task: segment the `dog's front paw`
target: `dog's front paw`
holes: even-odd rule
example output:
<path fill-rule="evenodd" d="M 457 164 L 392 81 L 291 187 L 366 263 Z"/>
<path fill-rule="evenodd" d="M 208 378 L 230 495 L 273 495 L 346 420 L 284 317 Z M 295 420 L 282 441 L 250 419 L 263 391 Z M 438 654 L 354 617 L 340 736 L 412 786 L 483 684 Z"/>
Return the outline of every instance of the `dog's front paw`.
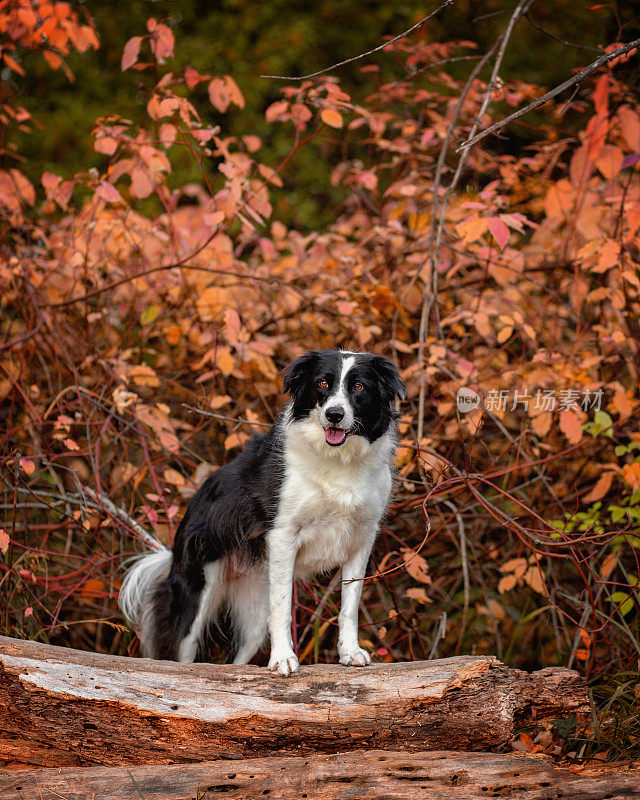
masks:
<path fill-rule="evenodd" d="M 366 651 L 359 647 L 353 649 L 340 651 L 340 663 L 349 666 L 368 666 L 371 662 L 371 657 Z"/>
<path fill-rule="evenodd" d="M 288 650 L 281 652 L 272 652 L 268 667 L 271 671 L 279 673 L 280 675 L 287 676 L 299 670 L 299 664 L 298 659 L 292 650 Z"/>

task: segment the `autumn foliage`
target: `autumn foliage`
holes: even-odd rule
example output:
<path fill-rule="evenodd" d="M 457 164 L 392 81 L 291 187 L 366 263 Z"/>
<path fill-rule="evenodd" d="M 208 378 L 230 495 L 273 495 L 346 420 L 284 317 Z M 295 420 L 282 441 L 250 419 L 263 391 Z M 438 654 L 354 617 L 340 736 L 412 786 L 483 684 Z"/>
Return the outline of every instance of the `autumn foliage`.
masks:
<path fill-rule="evenodd" d="M 260 137 L 225 135 L 225 111 L 245 106 L 242 92 L 232 75 L 203 74 L 183 63 L 169 23 L 153 19 L 124 46 L 121 68 L 145 86 L 147 119 L 131 121 L 107 107 L 92 132 L 102 166 L 71 176 L 44 171 L 36 187 L 25 177 L 10 138 L 15 127 L 30 125 L 28 113 L 12 98 L 2 105 L 0 304 L 0 456 L 2 503 L 0 579 L 4 633 L 123 654 L 136 652 L 136 640 L 124 626 L 115 604 L 123 558 L 135 552 L 145 531 L 168 543 L 192 493 L 211 471 L 227 460 L 282 407 L 280 370 L 306 348 L 344 346 L 381 352 L 399 362 L 409 391 L 403 406 L 396 500 L 372 558 L 361 638 L 382 661 L 489 652 L 521 667 L 568 663 L 592 677 L 636 671 L 639 651 L 640 441 L 638 382 L 640 330 L 640 112 L 636 96 L 611 64 L 582 86 L 567 116 L 564 97 L 545 106 L 528 148 L 512 153 L 503 139 L 488 137 L 461 157 L 455 148 L 469 136 L 488 92 L 486 74 L 457 82 L 446 72 L 448 59 L 476 53 L 469 42 L 430 44 L 423 37 L 399 41 L 390 49 L 409 72 L 404 79 L 383 83 L 376 66 L 364 66 L 372 88 L 365 102 L 356 102 L 333 75 L 286 86 L 265 113 L 267 121 L 291 131 L 291 152 L 281 164 L 260 162 Z M 65 52 L 99 46 L 92 22 L 63 3 L 0 2 L 0 53 L 5 66 L 20 73 L 19 52 L 35 48 L 54 69 L 66 69 Z M 273 204 L 311 136 L 341 144 L 343 155 L 331 178 L 348 191 L 329 228 L 305 236 L 274 218 Z M 335 647 L 337 595 L 324 599 L 323 581 L 297 587 L 296 644 L 302 663 L 328 658 Z M 488 124 L 541 94 L 543 88 L 513 80 L 495 84 L 479 123 Z M 187 157 L 199 165 L 200 182 L 175 186 L 171 165 Z M 460 386 L 474 390 L 484 402 L 465 414 L 455 404 Z M 209 107 L 194 98 L 206 86 Z"/>

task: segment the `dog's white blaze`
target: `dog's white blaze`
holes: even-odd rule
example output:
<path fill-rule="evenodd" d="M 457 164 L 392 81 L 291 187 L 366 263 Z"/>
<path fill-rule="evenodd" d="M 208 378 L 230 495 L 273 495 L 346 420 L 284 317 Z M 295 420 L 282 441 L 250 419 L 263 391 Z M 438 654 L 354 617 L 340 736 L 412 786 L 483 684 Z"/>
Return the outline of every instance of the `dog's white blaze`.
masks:
<path fill-rule="evenodd" d="M 326 410 L 335 406 L 341 406 L 344 410 L 345 416 L 338 426 L 347 430 L 353 426 L 354 420 L 354 412 L 347 393 L 346 386 L 347 373 L 352 369 L 356 362 L 356 355 L 344 355 L 344 351 L 342 351 L 343 355 L 340 378 L 339 378 L 337 391 L 328 398 L 321 410 L 321 417 L 324 427 L 332 425 L 326 416 Z"/>

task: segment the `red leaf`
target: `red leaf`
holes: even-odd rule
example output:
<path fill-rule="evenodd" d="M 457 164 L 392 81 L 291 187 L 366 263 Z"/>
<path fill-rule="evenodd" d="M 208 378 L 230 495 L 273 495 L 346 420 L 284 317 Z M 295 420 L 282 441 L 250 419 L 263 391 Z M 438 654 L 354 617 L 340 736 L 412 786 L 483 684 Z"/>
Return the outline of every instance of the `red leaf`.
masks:
<path fill-rule="evenodd" d="M 130 68 L 137 62 L 142 41 L 142 36 L 134 36 L 128 40 L 124 47 L 121 63 L 121 69 L 124 71 Z"/>
<path fill-rule="evenodd" d="M 193 90 L 198 84 L 201 78 L 200 74 L 196 69 L 189 65 L 184 70 L 184 75 L 185 83 L 189 89 L 189 90 Z"/>

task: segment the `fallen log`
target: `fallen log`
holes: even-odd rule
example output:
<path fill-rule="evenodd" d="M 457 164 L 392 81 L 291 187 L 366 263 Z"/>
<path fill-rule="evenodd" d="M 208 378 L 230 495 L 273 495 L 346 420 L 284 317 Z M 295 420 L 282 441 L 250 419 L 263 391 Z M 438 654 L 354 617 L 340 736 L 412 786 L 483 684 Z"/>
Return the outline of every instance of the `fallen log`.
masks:
<path fill-rule="evenodd" d="M 165 766 L 93 767 L 50 769 L 0 773 L 0 796 L 5 800 L 25 800 L 32 798 L 63 798 L 67 800 L 136 800 L 160 797 L 164 800 L 190 800 L 222 794 L 228 800 L 267 797 L 271 800 L 339 800 L 348 798 L 398 800 L 476 800 L 480 798 L 507 797 L 513 800 L 549 800 L 561 797 L 565 800 L 620 800 L 640 797 L 640 774 L 575 774 L 565 769 L 556 768 L 546 759 L 482 753 L 425 752 L 415 753 L 372 751 L 298 757 L 279 757 Z"/>
<path fill-rule="evenodd" d="M 426 662 L 376 664 L 364 669 L 327 665 L 304 667 L 291 678 L 278 677 L 261 668 L 179 663 L 108 656 L 0 637 L 0 766 L 11 763 L 43 766 L 155 764 L 366 749 L 436 750 L 499 750 L 507 745 L 518 728 L 588 710 L 586 688 L 579 674 L 563 668 L 547 668 L 531 674 L 505 666 L 492 656 L 463 656 Z"/>

